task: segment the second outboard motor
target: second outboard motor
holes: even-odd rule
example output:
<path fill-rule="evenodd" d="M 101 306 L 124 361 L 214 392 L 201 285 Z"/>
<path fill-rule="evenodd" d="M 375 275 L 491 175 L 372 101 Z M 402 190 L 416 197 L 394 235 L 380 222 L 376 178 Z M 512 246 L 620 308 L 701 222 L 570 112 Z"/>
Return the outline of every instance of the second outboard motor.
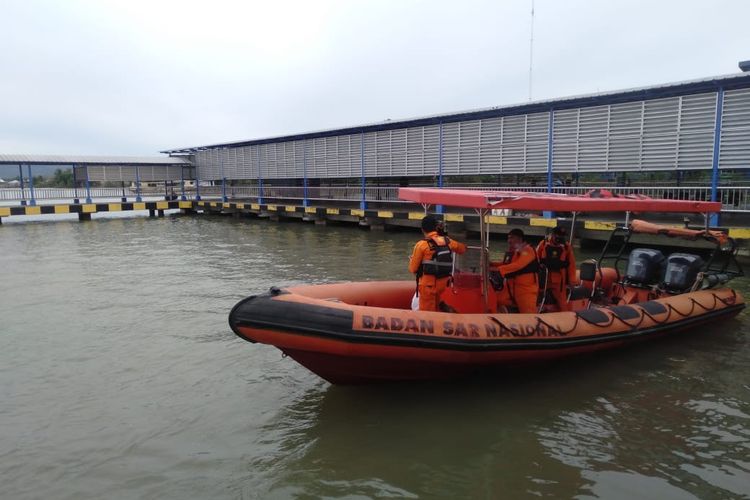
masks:
<path fill-rule="evenodd" d="M 696 280 L 698 274 L 704 266 L 704 261 L 697 255 L 682 253 L 674 253 L 668 257 L 663 281 L 667 290 L 673 292 L 679 292 L 684 291 L 692 287 Z"/>
<path fill-rule="evenodd" d="M 635 248 L 630 254 L 625 274 L 625 281 L 630 284 L 644 286 L 656 284 L 660 281 L 662 273 L 664 258 L 663 254 L 659 250 L 644 248 Z"/>

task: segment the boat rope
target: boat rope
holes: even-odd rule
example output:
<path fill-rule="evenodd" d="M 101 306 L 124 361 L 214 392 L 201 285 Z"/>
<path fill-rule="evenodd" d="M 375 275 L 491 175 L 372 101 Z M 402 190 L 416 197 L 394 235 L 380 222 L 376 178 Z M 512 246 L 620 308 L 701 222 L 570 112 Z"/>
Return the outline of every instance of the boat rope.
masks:
<path fill-rule="evenodd" d="M 686 312 L 681 311 L 670 303 L 662 304 L 665 308 L 666 315 L 663 319 L 659 319 L 653 314 L 640 306 L 636 308 L 637 304 L 630 306 L 641 314 L 637 322 L 631 322 L 619 316 L 616 312 L 609 309 L 609 322 L 597 322 L 575 312 L 575 320 L 572 326 L 566 330 L 550 323 L 539 316 L 535 316 L 536 322 L 535 328 L 542 326 L 560 336 L 566 336 L 577 329 L 581 319 L 588 324 L 600 328 L 610 328 L 616 320 L 632 330 L 638 329 L 648 317 L 656 326 L 661 326 L 670 322 L 674 313 L 682 319 L 691 316 L 698 307 L 706 311 L 714 311 L 720 303 L 727 307 L 736 304 L 736 292 L 731 290 L 732 296 L 725 299 L 711 291 L 713 302 L 712 306 L 707 306 L 690 296 L 690 310 Z M 496 323 L 502 330 L 511 331 L 512 329 L 495 317 L 491 315 L 490 320 Z M 601 311 L 607 310 L 601 307 Z"/>

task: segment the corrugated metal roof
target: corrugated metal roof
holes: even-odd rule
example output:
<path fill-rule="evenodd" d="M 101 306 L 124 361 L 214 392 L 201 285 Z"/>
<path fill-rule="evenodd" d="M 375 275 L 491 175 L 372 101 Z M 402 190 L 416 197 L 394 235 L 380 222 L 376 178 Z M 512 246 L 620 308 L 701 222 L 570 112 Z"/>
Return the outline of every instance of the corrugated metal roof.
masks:
<path fill-rule="evenodd" d="M 123 156 L 93 156 L 71 155 L 48 155 L 26 154 L 0 154 L 0 164 L 29 164 L 52 165 L 58 164 L 71 165 L 157 165 L 188 165 L 190 164 L 184 157 L 171 157 L 163 156 L 145 157 Z"/>
<path fill-rule="evenodd" d="M 356 133 L 386 130 L 475 119 L 549 111 L 551 109 L 557 110 L 642 100 L 715 91 L 720 87 L 727 89 L 750 87 L 750 73 L 743 72 L 659 85 L 588 94 L 502 106 L 397 120 L 389 120 L 382 122 L 281 136 L 171 149 L 160 151 L 164 153 L 189 153 L 203 149 L 210 149 L 289 141 Z"/>

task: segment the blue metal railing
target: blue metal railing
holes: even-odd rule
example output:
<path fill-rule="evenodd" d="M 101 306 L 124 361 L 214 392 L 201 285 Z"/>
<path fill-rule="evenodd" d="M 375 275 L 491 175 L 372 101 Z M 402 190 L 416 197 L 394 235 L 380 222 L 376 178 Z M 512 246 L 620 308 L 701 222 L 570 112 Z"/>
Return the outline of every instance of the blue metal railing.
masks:
<path fill-rule="evenodd" d="M 398 199 L 398 186 L 368 186 L 363 189 L 360 185 L 329 186 L 232 186 L 219 184 L 214 186 L 200 186 L 200 196 L 205 199 L 250 200 L 254 202 L 278 202 L 285 201 L 313 205 L 322 205 L 332 202 L 361 206 L 363 199 L 367 204 L 376 203 L 392 204 L 409 203 Z M 692 200 L 709 201 L 713 195 L 712 186 L 675 186 L 664 185 L 651 187 L 617 186 L 603 186 L 553 187 L 550 192 L 581 195 L 595 189 L 605 189 L 615 194 L 628 195 L 637 194 L 659 199 Z M 715 192 L 716 200 L 722 203 L 724 212 L 750 212 L 750 186 L 718 186 Z M 135 200 L 139 192 L 131 188 L 111 187 L 90 187 L 89 191 L 92 201 L 120 200 L 124 197 Z M 39 201 L 50 201 L 70 202 L 81 192 L 73 188 L 42 188 L 34 187 L 34 198 Z M 502 187 L 472 184 L 456 184 L 445 187 L 462 189 L 549 192 L 548 186 L 506 186 Z M 0 188 L 0 203 L 7 205 L 29 200 L 31 196 L 29 185 L 22 188 Z M 198 199 L 196 187 L 185 187 L 184 196 L 187 200 Z M 164 191 L 141 192 L 143 198 L 164 199 Z"/>
<path fill-rule="evenodd" d="M 311 204 L 323 205 L 327 202 L 339 202 L 359 205 L 363 198 L 369 203 L 410 203 L 398 199 L 398 186 L 366 187 L 363 191 L 360 186 L 301 187 L 293 186 L 272 186 L 264 185 L 262 194 L 257 186 L 236 186 L 229 188 L 229 199 L 258 201 L 262 198 L 264 202 L 272 202 L 288 201 L 302 203 L 305 199 Z M 697 186 L 681 187 L 663 186 L 645 187 L 581 186 L 579 187 L 553 187 L 550 191 L 554 193 L 582 195 L 594 189 L 605 189 L 615 194 L 628 195 L 637 194 L 659 199 L 689 200 L 708 201 L 712 199 L 712 186 Z M 717 200 L 722 202 L 724 212 L 750 212 L 750 186 L 717 187 Z M 451 185 L 450 188 L 488 190 L 550 192 L 548 186 L 523 186 L 503 187 L 480 185 Z M 204 187 L 200 188 L 204 198 L 222 198 L 221 186 Z"/>

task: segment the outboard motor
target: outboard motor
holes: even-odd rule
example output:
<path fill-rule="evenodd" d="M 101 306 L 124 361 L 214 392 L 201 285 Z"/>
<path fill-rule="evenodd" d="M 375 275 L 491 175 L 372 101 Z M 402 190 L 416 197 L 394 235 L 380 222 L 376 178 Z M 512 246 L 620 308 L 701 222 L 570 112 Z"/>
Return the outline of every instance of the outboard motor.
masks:
<path fill-rule="evenodd" d="M 637 286 L 647 286 L 659 283 L 662 273 L 664 261 L 664 256 L 659 250 L 644 248 L 635 248 L 630 254 L 625 274 L 625 283 Z"/>
<path fill-rule="evenodd" d="M 704 266 L 704 261 L 697 255 L 682 253 L 674 253 L 669 256 L 666 263 L 666 267 L 664 275 L 664 284 L 666 289 L 671 292 L 682 292 L 692 287 L 696 280 L 698 274 Z"/>

